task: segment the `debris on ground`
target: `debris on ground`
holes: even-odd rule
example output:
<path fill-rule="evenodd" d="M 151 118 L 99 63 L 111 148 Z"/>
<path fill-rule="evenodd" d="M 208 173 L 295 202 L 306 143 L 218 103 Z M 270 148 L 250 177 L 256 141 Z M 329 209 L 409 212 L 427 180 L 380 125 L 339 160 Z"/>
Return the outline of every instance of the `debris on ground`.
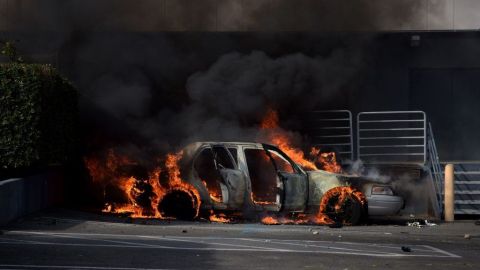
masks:
<path fill-rule="evenodd" d="M 469 234 L 465 234 L 464 237 L 464 239 L 471 239 L 471 235 Z"/>
<path fill-rule="evenodd" d="M 427 221 L 429 220 L 424 220 L 425 224 L 425 225 L 430 227 L 433 226 L 437 226 L 437 224 L 432 222 Z"/>
<path fill-rule="evenodd" d="M 407 252 L 411 252 L 411 248 L 406 246 L 402 246 L 401 249 L 402 251 Z"/>
<path fill-rule="evenodd" d="M 474 224 L 476 225 L 480 225 L 480 220 L 477 220 L 477 222 L 476 220 Z"/>
<path fill-rule="evenodd" d="M 187 232 L 186 228 L 185 230 L 182 230 L 182 233 L 187 233 Z"/>
<path fill-rule="evenodd" d="M 420 228 L 424 227 L 424 225 L 421 225 L 420 222 L 416 221 L 414 222 L 407 222 L 407 226 L 411 227 L 415 227 Z"/>
<path fill-rule="evenodd" d="M 320 232 L 316 231 L 311 232 L 315 235 L 320 234 L 318 233 Z"/>
<path fill-rule="evenodd" d="M 437 226 L 438 224 L 431 222 L 430 222 L 427 220 L 423 220 L 423 225 L 421 221 L 417 221 L 407 222 L 407 226 L 412 227 L 422 228 L 423 227 L 430 227 Z"/>

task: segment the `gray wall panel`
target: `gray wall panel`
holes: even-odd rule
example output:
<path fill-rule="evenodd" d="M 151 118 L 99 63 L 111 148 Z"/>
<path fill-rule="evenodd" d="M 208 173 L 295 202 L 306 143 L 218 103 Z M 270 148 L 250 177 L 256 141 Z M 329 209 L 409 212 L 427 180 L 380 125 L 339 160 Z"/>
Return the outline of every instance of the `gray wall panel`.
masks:
<path fill-rule="evenodd" d="M 480 28 L 480 0 L 358 0 L 354 1 L 322 0 L 206 0 L 199 1 L 185 0 L 16 0 L 0 0 L 0 29 L 17 29 L 20 21 L 24 23 L 23 28 L 27 30 L 32 28 L 45 30 L 66 31 L 72 24 L 79 28 L 95 28 L 95 30 L 156 31 L 376 31 L 433 30 L 476 29 Z"/>
<path fill-rule="evenodd" d="M 454 29 L 457 30 L 472 29 L 476 29 L 476 30 L 480 29 L 480 1 L 476 0 L 455 0 L 454 3 L 454 15 L 453 13 L 454 21 Z"/>
<path fill-rule="evenodd" d="M 428 12 L 427 16 L 427 29 L 432 30 L 436 30 L 453 29 L 453 12 L 454 0 L 427 0 L 427 8 Z"/>
<path fill-rule="evenodd" d="M 245 30 L 245 22 L 243 18 L 244 14 L 244 8 L 241 1 L 235 0 L 222 0 L 222 4 L 217 6 L 217 31 L 240 31 Z"/>

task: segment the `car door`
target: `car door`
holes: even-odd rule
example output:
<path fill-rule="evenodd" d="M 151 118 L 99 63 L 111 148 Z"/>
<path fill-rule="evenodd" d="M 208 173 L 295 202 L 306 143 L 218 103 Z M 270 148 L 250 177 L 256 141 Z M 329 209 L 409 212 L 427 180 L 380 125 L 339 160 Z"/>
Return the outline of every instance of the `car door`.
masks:
<path fill-rule="evenodd" d="M 265 150 L 271 158 L 273 162 L 279 178 L 282 184 L 281 194 L 282 210 L 291 211 L 304 211 L 306 207 L 308 199 L 308 177 L 300 170 L 296 166 L 285 153 L 278 149 L 269 145 L 264 145 Z"/>
<path fill-rule="evenodd" d="M 257 211 L 268 211 L 275 212 L 281 209 L 281 193 L 282 184 L 275 168 L 273 161 L 266 150 L 260 145 L 249 145 L 242 148 L 249 182 L 250 201 Z"/>
<path fill-rule="evenodd" d="M 227 192 L 222 192 L 227 194 L 225 195 L 228 197 L 223 200 L 227 203 L 227 208 L 233 210 L 237 209 L 241 209 L 243 205 L 246 192 L 246 179 L 245 175 L 238 167 L 231 154 L 224 145 L 212 145 L 211 148 L 214 155 L 214 162 L 215 166 L 219 173 L 221 181 L 222 186 L 225 187 Z"/>

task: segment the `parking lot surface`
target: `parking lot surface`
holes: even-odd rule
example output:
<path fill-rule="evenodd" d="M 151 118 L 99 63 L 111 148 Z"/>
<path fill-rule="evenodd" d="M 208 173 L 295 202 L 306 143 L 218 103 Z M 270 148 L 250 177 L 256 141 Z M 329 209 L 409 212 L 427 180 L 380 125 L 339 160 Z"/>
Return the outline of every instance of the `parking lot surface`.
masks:
<path fill-rule="evenodd" d="M 374 268 L 409 269 L 413 267 L 436 269 L 479 269 L 478 257 L 480 253 L 480 227 L 472 221 L 465 220 L 449 224 L 445 223 L 430 227 L 409 227 L 399 223 L 395 225 L 369 225 L 332 228 L 325 226 L 280 225 L 269 226 L 256 223 L 221 224 L 198 221 L 193 222 L 134 219 L 57 209 L 24 218 L 3 228 L 0 237 L 0 269 L 227 269 L 370 269 Z"/>

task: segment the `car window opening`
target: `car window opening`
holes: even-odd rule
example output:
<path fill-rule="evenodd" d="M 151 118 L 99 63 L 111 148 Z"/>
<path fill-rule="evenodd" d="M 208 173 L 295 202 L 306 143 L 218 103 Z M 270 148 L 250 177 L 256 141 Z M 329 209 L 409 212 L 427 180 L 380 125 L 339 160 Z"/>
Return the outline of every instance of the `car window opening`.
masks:
<path fill-rule="evenodd" d="M 260 149 L 246 149 L 245 154 L 246 160 L 251 182 L 252 192 L 252 198 L 256 204 L 272 204 L 276 203 L 277 197 L 277 174 L 275 167 L 270 158 L 264 150 Z"/>
<path fill-rule="evenodd" d="M 194 163 L 194 167 L 199 177 L 208 190 L 211 200 L 218 203 L 223 201 L 222 196 L 221 182 L 222 180 L 216 166 L 215 167 L 214 153 L 211 148 L 206 148 L 199 154 Z"/>
<path fill-rule="evenodd" d="M 214 146 L 213 148 L 213 152 L 215 156 L 215 160 L 217 164 L 218 169 L 224 169 L 222 168 L 231 169 L 235 169 L 235 166 L 228 152 L 225 147 L 219 146 Z"/>
<path fill-rule="evenodd" d="M 276 165 L 278 170 L 284 172 L 290 173 L 294 173 L 294 170 L 292 164 L 289 162 L 282 156 L 277 152 L 272 150 L 268 150 Z"/>
<path fill-rule="evenodd" d="M 235 148 L 229 147 L 228 150 L 232 156 L 234 160 L 236 163 L 237 164 L 238 164 L 237 149 Z"/>

